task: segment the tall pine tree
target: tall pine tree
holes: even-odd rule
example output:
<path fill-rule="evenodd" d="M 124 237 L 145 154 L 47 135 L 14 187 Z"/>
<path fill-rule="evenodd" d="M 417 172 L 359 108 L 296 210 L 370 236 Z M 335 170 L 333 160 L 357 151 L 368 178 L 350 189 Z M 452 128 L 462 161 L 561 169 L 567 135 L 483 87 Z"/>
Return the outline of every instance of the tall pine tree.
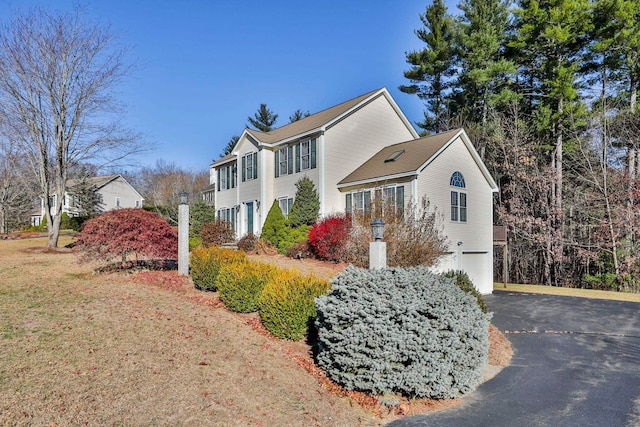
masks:
<path fill-rule="evenodd" d="M 567 136 L 574 136 L 572 127 L 585 113 L 584 105 L 581 101 L 579 90 L 579 73 L 583 65 L 589 31 L 592 26 L 590 0 L 549 0 L 541 2 L 537 0 L 521 0 L 519 9 L 515 10 L 516 37 L 510 42 L 511 46 L 521 51 L 525 58 L 530 59 L 523 66 L 527 68 L 532 86 L 527 89 L 535 99 L 533 103 L 541 140 L 550 148 L 549 165 L 554 177 L 554 181 L 550 196 L 553 201 L 553 210 L 547 220 L 551 225 L 553 232 L 549 235 L 545 266 L 545 277 L 554 284 L 558 284 L 562 259 L 564 255 L 563 230 L 563 198 L 564 146 Z"/>
<path fill-rule="evenodd" d="M 447 97 L 449 93 L 450 79 L 455 71 L 454 20 L 448 13 L 443 0 L 434 0 L 432 4 L 426 8 L 426 12 L 420 18 L 424 27 L 415 31 L 416 36 L 427 45 L 421 50 L 406 53 L 406 62 L 412 65 L 411 69 L 404 72 L 404 76 L 413 84 L 399 86 L 402 92 L 416 95 L 425 102 L 424 121 L 416 124 L 425 131 L 431 133 L 437 133 L 448 129 L 447 123 L 451 110 L 447 103 Z"/>
<path fill-rule="evenodd" d="M 258 130 L 263 132 L 267 132 L 271 131 L 278 118 L 278 114 L 274 114 L 270 109 L 268 109 L 266 104 L 260 104 L 258 111 L 254 114 L 254 118 L 250 116 L 247 118 L 251 126 Z"/>

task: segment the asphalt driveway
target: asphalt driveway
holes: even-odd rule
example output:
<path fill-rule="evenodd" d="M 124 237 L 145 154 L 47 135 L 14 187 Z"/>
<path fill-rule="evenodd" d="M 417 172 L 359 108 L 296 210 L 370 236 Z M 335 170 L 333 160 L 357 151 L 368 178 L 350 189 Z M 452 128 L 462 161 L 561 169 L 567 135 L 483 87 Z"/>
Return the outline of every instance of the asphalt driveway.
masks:
<path fill-rule="evenodd" d="M 393 427 L 436 426 L 640 426 L 640 304 L 635 303 L 568 297 L 517 293 L 499 291 L 484 298 L 494 315 L 493 322 L 510 339 L 515 353 L 511 364 L 491 380 L 483 384 L 458 407 L 433 414 L 410 417 L 388 424 Z"/>

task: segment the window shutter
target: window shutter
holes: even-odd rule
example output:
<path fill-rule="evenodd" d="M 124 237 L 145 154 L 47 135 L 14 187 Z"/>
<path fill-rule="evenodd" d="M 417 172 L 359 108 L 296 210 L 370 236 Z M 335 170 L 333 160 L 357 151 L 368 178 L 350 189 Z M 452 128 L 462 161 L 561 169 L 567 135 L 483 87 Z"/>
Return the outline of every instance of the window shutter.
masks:
<path fill-rule="evenodd" d="M 311 160 L 310 159 L 311 165 L 310 164 L 311 169 L 315 169 L 316 167 L 316 140 L 317 139 L 313 138 L 310 143 L 311 147 L 310 146 L 311 156 L 310 154 Z"/>
<path fill-rule="evenodd" d="M 231 188 L 230 183 L 230 177 L 231 179 L 230 172 L 230 167 L 225 167 L 226 177 L 226 188 L 224 189 L 228 189 Z"/>
<path fill-rule="evenodd" d="M 258 175 L 258 153 L 256 152 L 257 153 L 253 153 L 253 179 L 257 179 Z"/>
<path fill-rule="evenodd" d="M 217 186 L 216 190 L 219 191 L 220 191 L 220 169 L 218 169 L 217 172 Z"/>
<path fill-rule="evenodd" d="M 295 170 L 296 172 L 300 172 L 301 168 L 301 150 L 300 143 L 299 143 L 295 145 L 295 157 L 296 155 Z"/>
<path fill-rule="evenodd" d="M 274 159 L 275 157 L 275 163 L 274 161 L 275 167 L 274 166 L 275 171 L 275 176 L 276 178 L 279 177 L 279 150 L 277 150 L 276 149 Z"/>
<path fill-rule="evenodd" d="M 245 182 L 246 180 L 246 156 L 243 156 L 242 159 L 242 182 Z"/>
<path fill-rule="evenodd" d="M 345 205 L 346 205 L 345 211 L 348 213 L 351 213 L 352 207 L 352 197 L 350 193 L 348 194 L 346 194 L 346 201 Z"/>
<path fill-rule="evenodd" d="M 288 149 L 288 173 L 291 174 L 293 173 L 293 146 L 289 146 Z"/>

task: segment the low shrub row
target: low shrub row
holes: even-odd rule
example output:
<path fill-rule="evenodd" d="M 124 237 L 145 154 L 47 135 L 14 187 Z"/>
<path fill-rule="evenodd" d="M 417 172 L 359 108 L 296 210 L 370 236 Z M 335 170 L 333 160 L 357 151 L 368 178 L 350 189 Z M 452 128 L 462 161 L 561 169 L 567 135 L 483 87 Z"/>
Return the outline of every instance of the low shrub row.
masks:
<path fill-rule="evenodd" d="M 294 340 L 302 339 L 306 334 L 309 326 L 316 317 L 315 298 L 326 293 L 331 286 L 327 281 L 265 264 L 248 261 L 244 252 L 230 249 L 212 247 L 195 249 L 191 254 L 191 275 L 197 289 L 203 290 L 218 291 L 220 298 L 231 311 L 245 313 L 258 311 L 262 322 L 267 330 L 276 337 Z"/>
<path fill-rule="evenodd" d="M 200 290 L 217 291 L 217 285 L 216 280 L 221 269 L 225 265 L 233 263 L 240 263 L 247 262 L 246 254 L 240 251 L 212 246 L 213 247 L 202 247 L 194 249 L 191 253 L 191 274 L 195 287 Z"/>

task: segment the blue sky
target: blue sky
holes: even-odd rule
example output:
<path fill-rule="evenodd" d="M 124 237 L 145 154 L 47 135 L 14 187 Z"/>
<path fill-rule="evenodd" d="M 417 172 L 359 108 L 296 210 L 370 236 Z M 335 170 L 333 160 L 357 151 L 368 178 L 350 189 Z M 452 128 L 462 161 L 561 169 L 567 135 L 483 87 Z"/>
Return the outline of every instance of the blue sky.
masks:
<path fill-rule="evenodd" d="M 380 87 L 387 87 L 411 122 L 422 119 L 423 103 L 416 97 L 399 92 L 398 86 L 407 83 L 402 74 L 408 67 L 405 61 L 405 52 L 422 47 L 413 30 L 422 26 L 419 17 L 431 0 L 341 0 L 329 0 L 314 2 L 275 0 L 270 1 L 140 0 L 96 0 L 79 3 L 86 6 L 91 17 L 110 24 L 122 43 L 131 47 L 128 58 L 137 68 L 121 87 L 120 98 L 128 107 L 125 126 L 140 132 L 156 149 L 139 160 L 142 166 L 152 166 L 158 158 L 195 171 L 207 170 L 211 161 L 217 159 L 230 138 L 241 133 L 247 122 L 247 116 L 254 114 L 262 102 L 279 115 L 276 126 L 287 125 L 289 116 L 298 108 L 313 113 Z M 77 0 L 0 0 L 0 19 L 5 20 L 31 6 L 39 6 L 64 11 L 72 9 Z M 456 12 L 457 0 L 446 0 L 451 12 Z"/>

